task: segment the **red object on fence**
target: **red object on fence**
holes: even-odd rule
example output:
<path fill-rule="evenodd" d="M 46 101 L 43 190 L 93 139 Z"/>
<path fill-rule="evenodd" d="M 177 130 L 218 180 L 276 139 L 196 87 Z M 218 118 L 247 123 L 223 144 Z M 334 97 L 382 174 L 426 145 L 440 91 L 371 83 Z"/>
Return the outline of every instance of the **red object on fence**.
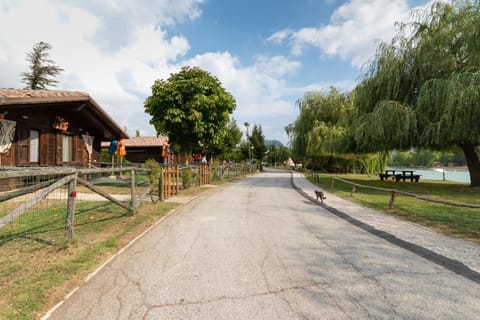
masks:
<path fill-rule="evenodd" d="M 77 192 L 76 191 L 72 191 L 70 195 L 72 197 L 76 197 L 77 196 Z"/>

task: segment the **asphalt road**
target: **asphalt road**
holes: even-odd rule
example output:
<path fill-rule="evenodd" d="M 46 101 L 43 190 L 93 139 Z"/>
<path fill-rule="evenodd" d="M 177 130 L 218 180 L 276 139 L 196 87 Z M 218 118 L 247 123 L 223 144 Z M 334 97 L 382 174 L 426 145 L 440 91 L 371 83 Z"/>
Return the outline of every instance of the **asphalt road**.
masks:
<path fill-rule="evenodd" d="M 117 257 L 71 296 L 51 315 L 50 319 L 327 319 L 480 319 L 480 285 L 358 228 L 348 223 L 302 197 L 291 186 L 289 172 L 269 172 L 211 190 L 185 206 L 157 226 Z"/>

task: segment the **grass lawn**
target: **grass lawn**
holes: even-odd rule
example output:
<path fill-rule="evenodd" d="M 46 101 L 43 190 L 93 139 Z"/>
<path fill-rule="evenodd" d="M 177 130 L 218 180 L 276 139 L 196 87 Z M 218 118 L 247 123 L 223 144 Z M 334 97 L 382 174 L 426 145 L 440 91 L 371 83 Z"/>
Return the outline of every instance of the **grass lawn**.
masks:
<path fill-rule="evenodd" d="M 179 204 L 173 203 L 143 203 L 135 214 L 130 214 L 122 208 L 107 202 L 78 202 L 75 218 L 75 240 L 68 244 L 64 241 L 66 210 L 64 203 L 39 209 L 35 213 L 21 216 L 10 225 L 0 229 L 0 319 L 34 319 L 39 317 L 53 304 L 60 300 L 82 280 L 87 274 L 161 217 Z"/>
<path fill-rule="evenodd" d="M 65 228 L 66 212 L 65 201 L 51 201 L 48 207 L 39 206 L 33 213 L 20 216 L 12 223 L 0 229 L 0 320 L 15 319 L 33 319 L 38 318 L 59 301 L 69 292 L 79 285 L 84 278 L 99 265 L 179 204 L 169 202 L 143 203 L 134 214 L 130 214 L 124 209 L 108 202 L 77 202 L 75 218 L 75 238 L 70 244 L 65 241 Z M 112 194 L 130 194 L 129 187 L 111 185 L 113 186 L 101 186 L 103 191 Z M 204 186 L 181 191 L 179 196 L 192 196 L 209 189 Z M 227 179 L 214 182 L 215 185 L 238 179 L 238 177 L 231 177 Z M 77 192 L 88 191 L 84 187 L 78 186 Z"/>
<path fill-rule="evenodd" d="M 387 181 L 380 181 L 377 176 L 356 175 L 352 174 L 344 175 L 319 174 L 319 178 L 314 180 L 306 173 L 307 178 L 313 183 L 318 185 L 326 190 L 342 197 L 399 217 L 431 228 L 437 231 L 451 236 L 464 238 L 480 245 L 480 208 L 467 208 L 433 203 L 398 194 L 396 196 L 394 205 L 392 209 L 388 209 L 388 204 L 390 200 L 390 193 L 358 187 L 351 198 L 352 185 L 336 181 L 334 183 L 334 188 L 332 188 L 332 177 L 336 176 L 345 180 L 363 185 L 404 191 L 431 198 L 459 203 L 480 205 L 480 187 L 472 188 L 465 184 L 444 181 L 422 180 L 418 183 L 407 181 L 403 182 Z"/>

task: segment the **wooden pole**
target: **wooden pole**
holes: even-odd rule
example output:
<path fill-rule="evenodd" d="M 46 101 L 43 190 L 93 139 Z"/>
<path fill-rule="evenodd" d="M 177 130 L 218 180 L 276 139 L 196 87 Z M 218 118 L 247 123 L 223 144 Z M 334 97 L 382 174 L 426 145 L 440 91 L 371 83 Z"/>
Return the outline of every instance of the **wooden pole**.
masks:
<path fill-rule="evenodd" d="M 354 197 L 353 196 L 356 191 L 356 185 L 354 185 L 352 186 L 352 190 L 350 196 L 350 197 Z"/>
<path fill-rule="evenodd" d="M 74 235 L 74 226 L 75 204 L 76 192 L 75 190 L 77 182 L 77 177 L 75 177 L 69 181 L 68 186 L 68 190 L 67 211 L 66 224 L 65 228 L 66 240 L 69 241 L 73 239 Z"/>
<path fill-rule="evenodd" d="M 131 207 L 134 208 L 136 207 L 135 198 L 135 182 L 136 184 L 135 180 L 136 176 L 135 178 L 136 171 L 133 169 L 131 169 Z"/>
<path fill-rule="evenodd" d="M 167 198 L 170 198 L 171 194 L 171 187 L 172 179 L 171 181 L 172 173 L 172 167 L 168 167 L 167 174 Z"/>
<path fill-rule="evenodd" d="M 201 164 L 198 168 L 199 182 L 199 186 L 202 186 L 202 177 L 203 179 L 202 174 Z"/>
<path fill-rule="evenodd" d="M 395 198 L 396 193 L 393 191 L 391 191 L 391 196 L 388 207 L 390 208 L 388 209 L 392 209 L 394 204 Z"/>
<path fill-rule="evenodd" d="M 175 195 L 178 195 L 179 189 L 179 183 L 180 179 L 179 172 L 179 167 L 177 166 L 175 166 L 176 176 L 176 190 Z"/>
<path fill-rule="evenodd" d="M 162 201 L 164 200 L 163 191 L 163 175 L 164 169 L 162 166 L 159 176 L 159 185 L 158 189 L 159 195 L 159 200 Z"/>

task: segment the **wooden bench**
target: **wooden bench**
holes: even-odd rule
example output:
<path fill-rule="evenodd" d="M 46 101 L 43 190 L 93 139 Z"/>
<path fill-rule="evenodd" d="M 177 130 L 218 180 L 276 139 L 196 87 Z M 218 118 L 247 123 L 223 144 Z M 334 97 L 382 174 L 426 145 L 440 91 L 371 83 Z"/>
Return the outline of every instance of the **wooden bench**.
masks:
<path fill-rule="evenodd" d="M 396 174 L 394 177 L 397 182 L 399 182 L 401 180 L 406 181 L 406 179 L 410 179 L 410 180 L 412 183 L 415 179 L 415 182 L 419 182 L 421 175 L 408 175 Z"/>
<path fill-rule="evenodd" d="M 388 180 L 389 177 L 392 177 L 392 179 L 395 179 L 396 175 L 394 174 L 394 170 L 393 172 L 389 170 L 388 170 L 384 173 L 379 174 L 380 179 L 381 181 Z M 390 173 L 391 172 L 393 173 Z"/>

